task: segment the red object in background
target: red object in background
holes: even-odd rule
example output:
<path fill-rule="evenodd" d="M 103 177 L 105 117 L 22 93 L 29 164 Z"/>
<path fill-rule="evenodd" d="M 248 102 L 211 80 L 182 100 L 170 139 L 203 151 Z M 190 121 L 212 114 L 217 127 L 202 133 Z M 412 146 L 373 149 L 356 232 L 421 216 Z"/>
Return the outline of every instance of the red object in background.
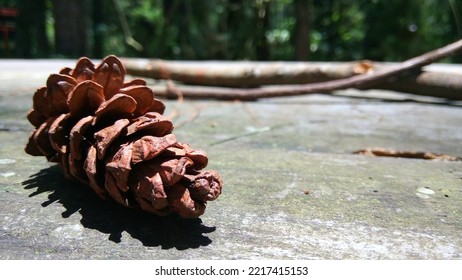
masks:
<path fill-rule="evenodd" d="M 9 43 L 10 33 L 14 32 L 15 30 L 15 20 L 18 14 L 18 13 L 17 9 L 11 8 L 0 8 L 0 31 L 3 35 L 3 44 L 5 49 L 9 51 Z"/>

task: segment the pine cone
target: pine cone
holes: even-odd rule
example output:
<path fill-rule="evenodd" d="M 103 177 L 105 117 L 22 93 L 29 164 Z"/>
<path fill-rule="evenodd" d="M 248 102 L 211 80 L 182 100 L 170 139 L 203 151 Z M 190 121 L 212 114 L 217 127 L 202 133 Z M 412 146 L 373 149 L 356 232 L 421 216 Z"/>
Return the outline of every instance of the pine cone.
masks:
<path fill-rule="evenodd" d="M 26 117 L 35 128 L 24 151 L 34 156 L 45 156 L 48 161 L 59 163 L 67 177 L 78 179 L 88 185 L 102 198 L 112 197 L 117 202 L 128 207 L 136 207 L 160 215 L 167 215 L 173 211 L 186 218 L 198 217 L 204 213 L 207 201 L 215 200 L 221 193 L 222 181 L 218 172 L 209 170 L 201 171 L 207 164 L 208 160 L 206 154 L 178 141 L 172 132 L 174 127 L 171 121 L 163 116 L 165 106 L 146 85 L 145 81 L 140 79 L 124 82 L 125 70 L 119 59 L 114 56 L 108 56 L 97 67 L 87 58 L 81 58 L 74 69 L 66 68 L 55 74 L 50 75 L 45 87 L 39 88 L 33 96 L 33 107 Z"/>

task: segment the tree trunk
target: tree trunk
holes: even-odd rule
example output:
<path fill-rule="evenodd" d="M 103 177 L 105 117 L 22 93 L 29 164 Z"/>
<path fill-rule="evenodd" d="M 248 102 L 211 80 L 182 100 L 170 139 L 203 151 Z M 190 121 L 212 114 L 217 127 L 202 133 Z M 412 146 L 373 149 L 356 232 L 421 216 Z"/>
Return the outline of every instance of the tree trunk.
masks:
<path fill-rule="evenodd" d="M 310 38 L 311 16 L 311 11 L 312 9 L 311 0 L 294 0 L 295 20 L 294 40 L 295 50 L 294 57 L 296 61 L 303 61 L 307 59 L 309 55 L 310 51 Z"/>
<path fill-rule="evenodd" d="M 83 0 L 69 0 L 65 1 L 61 0 L 53 0 L 53 11 L 55 22 L 55 45 L 57 53 L 65 56 L 74 57 L 82 56 L 86 55 L 88 51 L 87 28 L 88 15 L 87 14 L 87 1 Z"/>
<path fill-rule="evenodd" d="M 221 32 L 223 34 L 231 34 L 234 36 L 225 36 L 221 35 L 223 39 L 221 39 L 221 48 L 219 58 L 227 60 L 233 60 L 242 57 L 245 47 L 242 46 L 238 47 L 238 44 L 242 44 L 242 42 L 246 40 L 242 37 L 243 33 L 239 32 L 239 27 L 242 23 L 243 19 L 243 13 L 242 11 L 243 7 L 242 0 L 228 0 L 227 2 L 226 17 Z"/>
<path fill-rule="evenodd" d="M 45 28 L 45 13 L 46 9 L 45 0 L 29 0 L 27 1 L 18 1 L 18 10 L 19 12 L 17 24 L 17 32 L 16 47 L 18 56 L 23 58 L 40 57 L 48 57 L 50 50 L 50 48 Z"/>
<path fill-rule="evenodd" d="M 268 60 L 270 56 L 269 46 L 266 37 L 266 33 L 269 29 L 270 24 L 269 19 L 269 11 L 270 1 L 266 2 L 262 2 L 260 7 L 256 8 L 257 21 L 256 34 L 255 38 L 255 42 L 256 60 Z"/>
<path fill-rule="evenodd" d="M 103 57 L 104 53 L 103 42 L 103 28 L 104 23 L 103 10 L 103 1 L 101 0 L 94 0 L 92 9 L 93 9 L 93 41 L 94 39 L 93 46 L 93 53 L 94 57 L 99 58 Z"/>

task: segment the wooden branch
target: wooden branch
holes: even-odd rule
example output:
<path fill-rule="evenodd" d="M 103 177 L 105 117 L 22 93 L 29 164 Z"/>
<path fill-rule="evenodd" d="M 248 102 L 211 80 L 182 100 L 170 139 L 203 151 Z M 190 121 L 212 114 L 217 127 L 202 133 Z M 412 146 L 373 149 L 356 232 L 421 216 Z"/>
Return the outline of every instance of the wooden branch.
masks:
<path fill-rule="evenodd" d="M 376 85 L 375 88 L 379 89 L 388 90 L 399 92 L 409 93 L 417 95 L 426 96 L 456 100 L 462 100 L 462 74 L 455 73 L 441 72 L 425 71 L 418 73 L 414 73 L 397 78 L 392 78 Z M 361 89 L 368 89 L 366 88 L 358 88 Z"/>
<path fill-rule="evenodd" d="M 373 63 L 369 61 L 345 62 L 270 62 L 240 61 L 173 61 L 125 58 L 123 62 L 128 74 L 156 79 L 167 80 L 172 80 L 193 85 L 198 85 L 232 87 L 252 87 L 268 85 L 297 84 L 302 84 L 326 81 L 345 78 L 365 73 L 373 68 L 380 67 L 377 63 Z"/>
<path fill-rule="evenodd" d="M 380 63 L 368 61 L 348 62 L 234 62 L 227 61 L 223 62 L 214 61 L 198 62 L 171 61 L 140 59 L 126 59 L 126 66 L 132 75 L 145 76 L 157 79 L 171 79 L 183 83 L 195 85 L 230 87 L 249 87 L 273 85 L 296 84 L 322 82 L 349 77 L 370 72 L 387 67 L 396 66 L 397 63 Z M 414 73 L 384 81 L 376 85 L 375 88 L 426 96 L 432 96 L 457 100 L 461 98 L 462 86 L 462 75 L 433 71 L 423 71 L 425 72 Z M 184 92 L 185 97 L 190 97 L 192 91 L 205 90 L 201 98 L 216 98 L 213 88 L 203 87 L 199 88 L 185 87 Z M 156 87 L 160 95 L 165 96 L 169 95 L 166 88 Z M 184 87 L 181 86 L 177 89 L 182 90 Z M 370 88 L 357 88 L 361 90 Z"/>
<path fill-rule="evenodd" d="M 371 73 L 367 73 L 341 79 L 315 83 L 307 84 L 284 85 L 245 89 L 233 88 L 206 88 L 182 87 L 180 90 L 183 97 L 202 98 L 233 99 L 244 100 L 253 100 L 261 98 L 274 97 L 303 95 L 313 93 L 327 93 L 336 90 L 350 88 L 365 89 L 369 89 L 387 80 L 392 77 L 396 77 L 412 71 L 420 71 L 420 68 L 443 58 L 454 54 L 462 50 L 462 39 L 453 43 L 443 47 L 397 64 L 379 69 Z M 176 96 L 175 90 L 169 87 L 166 93 L 167 96 Z M 460 94 L 450 94 L 455 99 L 461 99 Z M 444 96 L 438 96 L 442 97 L 448 98 Z"/>
<path fill-rule="evenodd" d="M 390 81 L 385 81 L 371 88 L 362 87 L 354 88 L 361 90 L 378 89 L 389 90 L 423 96 L 427 96 L 455 100 L 462 100 L 462 75 L 458 74 L 439 72 L 421 72 L 423 73 L 414 74 L 398 79 Z M 245 93 L 250 89 L 222 87 L 204 86 L 181 85 L 170 83 L 168 86 L 162 85 L 151 86 L 157 96 L 169 98 L 176 98 L 179 96 L 192 99 L 206 99 L 229 100 L 237 99 L 245 101 L 252 101 L 259 98 Z M 277 91 L 278 86 L 269 86 L 260 89 L 265 89 L 270 88 Z M 236 98 L 236 93 L 238 93 L 240 98 Z M 328 94 L 333 92 L 322 92 Z"/>

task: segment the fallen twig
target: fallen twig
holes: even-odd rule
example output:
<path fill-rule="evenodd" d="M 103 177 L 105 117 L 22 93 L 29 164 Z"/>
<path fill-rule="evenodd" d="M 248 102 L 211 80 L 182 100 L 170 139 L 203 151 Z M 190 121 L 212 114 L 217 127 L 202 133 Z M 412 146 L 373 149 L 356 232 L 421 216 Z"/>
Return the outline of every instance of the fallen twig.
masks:
<path fill-rule="evenodd" d="M 423 73 L 414 74 L 391 81 L 386 81 L 379 84 L 372 88 L 367 88 L 361 87 L 355 89 L 366 90 L 373 89 L 373 88 L 413 94 L 423 96 L 427 96 L 455 100 L 462 100 L 462 75 L 450 73 L 428 72 L 421 72 Z M 157 96 L 173 99 L 178 97 L 179 92 L 184 98 L 195 99 L 241 100 L 244 101 L 251 101 L 262 97 L 251 94 L 246 94 L 252 89 L 206 86 L 195 86 L 171 83 L 167 86 L 161 85 L 151 86 Z M 280 86 L 270 86 L 256 89 L 271 89 L 276 92 Z M 311 91 L 303 94 L 318 93 L 323 93 L 328 94 L 333 93 L 326 91 Z"/>
<path fill-rule="evenodd" d="M 167 88 L 155 88 L 156 93 L 162 96 L 173 97 L 178 96 L 173 91 L 180 90 L 183 96 L 189 98 L 211 98 L 229 100 L 255 100 L 261 98 L 302 95 L 314 93 L 329 93 L 335 90 L 350 88 L 364 89 L 379 88 L 384 88 L 393 89 L 393 83 L 387 84 L 390 78 L 400 77 L 404 74 L 416 71 L 419 73 L 421 68 L 436 61 L 459 52 L 462 48 L 462 39 L 453 43 L 443 47 L 397 64 L 388 67 L 384 67 L 370 73 L 369 72 L 347 78 L 322 82 L 307 84 L 281 85 L 255 88 L 238 88 L 216 87 L 171 86 Z M 420 94 L 452 99 L 461 100 L 460 86 L 454 85 L 455 90 L 435 90 L 435 88 L 423 86 Z M 413 80 L 424 79 L 430 80 L 429 75 L 435 77 L 435 74 L 421 73 L 416 75 Z M 395 84 L 394 87 L 404 91 L 408 86 L 405 79 Z M 451 86 L 459 83 L 460 75 L 455 75 L 456 78 L 445 78 L 445 81 L 452 81 Z M 445 84 L 448 82 L 444 82 L 439 84 Z"/>
<path fill-rule="evenodd" d="M 439 154 L 426 152 L 412 151 L 400 151 L 391 149 L 381 148 L 369 148 L 352 152 L 355 154 L 360 154 L 369 156 L 386 157 L 392 157 L 411 158 L 415 159 L 436 160 L 458 161 L 462 160 L 462 158 L 456 156 L 445 154 Z"/>
<path fill-rule="evenodd" d="M 132 75 L 146 77 L 163 80 L 172 80 L 187 84 L 194 85 L 232 87 L 253 87 L 269 85 L 296 84 L 302 84 L 326 81 L 345 78 L 360 74 L 363 74 L 373 69 L 382 67 L 382 63 L 374 63 L 370 61 L 344 62 L 266 62 L 244 61 L 168 61 L 157 59 L 123 58 L 123 62 L 128 73 Z"/>

